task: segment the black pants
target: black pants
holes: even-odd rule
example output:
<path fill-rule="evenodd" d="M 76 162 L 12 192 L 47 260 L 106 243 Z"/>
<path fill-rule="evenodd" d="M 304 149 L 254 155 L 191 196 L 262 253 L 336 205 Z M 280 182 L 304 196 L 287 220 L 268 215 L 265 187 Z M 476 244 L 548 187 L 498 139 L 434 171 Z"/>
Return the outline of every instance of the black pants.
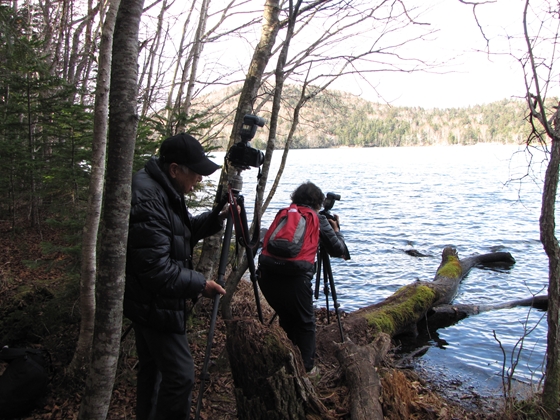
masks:
<path fill-rule="evenodd" d="M 315 315 L 313 304 L 312 282 L 309 276 L 300 275 L 296 276 L 285 276 L 260 268 L 259 273 L 259 283 L 261 291 L 269 304 L 277 313 L 280 325 L 290 339 L 300 350 L 306 371 L 310 371 L 314 367 L 315 351 Z"/>
<path fill-rule="evenodd" d="M 139 359 L 139 368 L 137 376 L 137 403 L 136 410 L 137 420 L 161 420 L 165 419 L 188 420 L 190 416 L 191 394 L 194 382 L 194 364 L 190 351 L 186 334 L 164 333 L 133 323 L 136 339 L 136 346 Z"/>

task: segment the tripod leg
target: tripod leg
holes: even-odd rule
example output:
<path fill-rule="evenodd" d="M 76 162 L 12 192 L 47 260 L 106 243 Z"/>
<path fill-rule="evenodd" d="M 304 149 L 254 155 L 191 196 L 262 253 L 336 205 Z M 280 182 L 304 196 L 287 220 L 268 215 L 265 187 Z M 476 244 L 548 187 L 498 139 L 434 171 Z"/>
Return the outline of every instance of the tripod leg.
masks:
<path fill-rule="evenodd" d="M 321 273 L 322 266 L 321 261 L 321 251 L 319 246 L 318 250 L 317 261 L 317 266 L 315 288 L 314 296 L 316 300 L 319 298 L 319 292 Z"/>
<path fill-rule="evenodd" d="M 260 303 L 260 298 L 258 293 L 258 289 L 256 271 L 255 267 L 253 250 L 248 243 L 244 240 L 244 245 L 249 268 L 251 281 L 253 286 L 258 315 L 260 322 L 264 324 L 264 320 Z M 245 208 L 244 205 L 244 200 L 242 196 L 239 196 L 237 202 L 241 209 L 240 216 L 243 228 L 245 233 L 249 232 Z"/>
<path fill-rule="evenodd" d="M 329 296 L 330 290 L 329 292 L 328 273 L 327 269 L 328 267 L 327 263 L 328 261 L 328 256 L 325 252 L 321 251 L 321 258 L 323 261 L 323 269 L 324 287 L 324 291 L 326 302 L 327 319 L 327 323 L 330 324 L 330 315 L 329 300 Z"/>
<path fill-rule="evenodd" d="M 336 314 L 341 338 L 341 342 L 344 342 L 344 338 L 342 326 L 340 316 L 339 309 L 339 305 L 337 301 L 337 297 L 335 287 L 332 271 L 330 263 L 330 259 L 328 255 L 326 255 L 324 263 L 326 273 L 329 273 L 325 276 L 326 278 L 328 274 L 328 280 L 329 281 L 332 295 L 334 309 Z"/>
<path fill-rule="evenodd" d="M 205 381 L 208 374 L 208 368 L 213 339 L 221 295 L 217 293 L 214 299 L 213 308 L 211 321 L 208 333 L 207 343 L 204 361 L 200 376 L 200 384 L 196 411 L 195 420 L 199 419 L 200 412 L 202 405 Z M 218 271 L 218 277 L 217 282 L 223 287 L 225 283 L 224 280 L 228 259 L 229 249 L 232 236 L 233 224 L 231 214 L 228 214 L 226 226 L 222 246 Z"/>

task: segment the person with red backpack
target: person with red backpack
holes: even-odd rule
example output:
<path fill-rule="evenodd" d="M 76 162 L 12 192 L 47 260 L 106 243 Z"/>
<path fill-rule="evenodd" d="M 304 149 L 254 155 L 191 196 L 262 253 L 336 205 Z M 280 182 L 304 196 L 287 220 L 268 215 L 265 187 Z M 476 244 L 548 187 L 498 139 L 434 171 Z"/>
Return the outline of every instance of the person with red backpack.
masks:
<path fill-rule="evenodd" d="M 292 202 L 290 206 L 279 211 L 264 237 L 263 246 L 259 261 L 258 271 L 260 288 L 267 301 L 279 317 L 279 322 L 289 338 L 300 350 L 306 371 L 310 372 L 314 368 L 315 350 L 315 315 L 313 304 L 312 280 L 316 269 L 315 261 L 319 245 L 332 257 L 345 258 L 348 251 L 339 227 L 338 216 L 331 219 L 320 213 L 325 197 L 321 189 L 311 182 L 307 182 L 300 185 L 291 195 Z"/>

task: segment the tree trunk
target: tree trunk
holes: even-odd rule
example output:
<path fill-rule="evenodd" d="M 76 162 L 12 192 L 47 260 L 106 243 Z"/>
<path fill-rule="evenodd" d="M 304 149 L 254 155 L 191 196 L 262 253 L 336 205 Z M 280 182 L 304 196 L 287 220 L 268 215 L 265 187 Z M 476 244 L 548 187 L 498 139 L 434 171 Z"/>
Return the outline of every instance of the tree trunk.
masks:
<path fill-rule="evenodd" d="M 175 119 L 180 107 L 181 99 L 183 95 L 184 86 L 186 83 L 186 73 L 188 68 L 190 68 L 190 52 L 185 63 L 183 63 L 183 56 L 187 47 L 185 45 L 187 42 L 186 37 L 190 21 L 196 2 L 193 2 L 185 20 L 180 39 L 177 55 L 177 59 L 174 65 L 173 75 L 171 81 L 167 98 L 166 113 L 166 132 L 171 133 L 177 131 L 172 128 L 175 124 L 174 118 Z M 181 68 L 183 67 L 181 80 L 178 82 L 178 74 Z M 175 89 L 178 90 L 174 105 L 173 98 Z"/>
<path fill-rule="evenodd" d="M 560 405 L 560 249 L 555 230 L 555 207 L 559 180 L 560 160 L 560 116 L 558 107 L 552 107 L 557 109 L 549 118 L 550 105 L 546 104 L 547 87 L 550 80 L 550 71 L 552 60 L 542 60 L 542 46 L 547 44 L 538 32 L 530 35 L 528 21 L 535 17 L 528 18 L 528 13 L 535 13 L 530 6 L 530 0 L 525 0 L 524 4 L 523 19 L 524 36 L 527 47 L 527 55 L 520 60 L 523 64 L 525 77 L 526 97 L 529 112 L 529 120 L 532 130 L 527 140 L 528 148 L 531 141 L 538 141 L 546 152 L 548 139 L 551 144 L 550 159 L 546 170 L 543 189 L 540 222 L 540 238 L 549 261 L 549 284 L 548 291 L 549 301 L 547 319 L 548 325 L 546 362 L 545 377 L 542 395 L 542 402 L 545 410 L 550 418 L 557 418 Z M 550 18 L 557 24 L 558 16 L 551 10 L 547 10 L 540 17 L 537 11 L 537 19 Z M 538 58 L 534 53 L 533 46 L 538 46 Z M 551 42 L 551 51 L 555 50 L 555 44 Z"/>
<path fill-rule="evenodd" d="M 348 314 L 344 319 L 344 343 L 340 344 L 340 332 L 337 323 L 317 328 L 317 353 L 320 359 L 329 363 L 338 360 L 349 388 L 351 419 L 384 419 L 381 404 L 382 391 L 376 368 L 388 352 L 392 337 L 414 329 L 419 322 L 425 319 L 434 305 L 448 304 L 457 292 L 460 282 L 473 266 L 498 263 L 513 264 L 514 260 L 509 253 L 486 254 L 459 260 L 456 250 L 448 247 L 443 250 L 442 261 L 432 282 L 416 282 L 403 287 L 382 302 Z M 301 356 L 284 334 L 278 334 L 278 328 L 259 325 L 256 321 L 236 321 L 228 325 L 228 353 L 236 390 L 239 418 L 254 418 L 255 413 L 264 416 L 275 407 L 276 396 L 281 396 L 284 400 L 283 407 L 298 407 L 297 416 L 283 418 L 302 418 L 301 413 L 315 413 L 316 405 L 307 388 L 293 386 L 288 393 L 284 391 L 286 374 L 299 376 L 289 382 L 298 384 L 304 371 L 293 367 L 302 365 Z"/>
<path fill-rule="evenodd" d="M 289 51 L 290 43 L 294 34 L 296 20 L 301 4 L 301 0 L 297 0 L 294 7 L 293 0 L 289 2 L 288 26 L 285 38 L 280 51 L 275 71 L 275 85 L 269 127 L 269 134 L 264 164 L 269 168 L 276 142 L 277 132 L 283 95 L 282 96 L 285 80 L 285 68 Z M 263 206 L 264 196 L 264 192 L 268 177 L 268 170 L 263 173 L 258 182 L 256 203 L 261 216 L 267 208 Z M 270 203 L 275 191 L 274 185 L 266 201 Z M 287 148 L 283 157 L 283 161 L 287 153 Z M 297 123 L 292 124 L 297 126 Z"/>
<path fill-rule="evenodd" d="M 303 375 L 305 371 L 299 350 L 289 340 L 282 329 L 276 326 L 267 328 L 254 319 L 235 319 L 227 323 L 227 340 L 226 345 L 232 370 L 232 375 L 236 384 L 235 395 L 237 403 L 238 418 L 242 420 L 256 420 L 267 419 L 272 420 L 295 419 L 333 419 L 316 394 L 308 378 Z"/>
<path fill-rule="evenodd" d="M 186 119 L 190 113 L 191 103 L 193 95 L 196 79 L 198 76 L 198 66 L 206 40 L 203 38 L 206 31 L 206 23 L 208 16 L 209 0 L 203 0 L 200 9 L 199 21 L 191 49 L 192 61 L 190 68 L 190 74 L 183 106 L 183 116 L 182 120 L 178 122 L 177 129 L 178 134 L 186 129 Z"/>
<path fill-rule="evenodd" d="M 340 345 L 336 353 L 336 357 L 345 373 L 345 376 L 349 389 L 356 393 L 351 397 L 350 406 L 350 414 L 352 419 L 357 420 L 383 420 L 384 418 L 380 402 L 381 394 L 382 393 L 381 382 L 377 373 L 376 368 L 388 351 L 390 347 L 390 338 L 384 334 L 380 334 L 374 345 L 364 346 L 358 346 L 351 341 L 346 341 Z"/>
<path fill-rule="evenodd" d="M 155 38 L 151 44 L 149 53 L 147 56 L 145 66 L 142 74 L 140 77 L 139 85 L 143 85 L 143 77 L 147 78 L 145 85 L 146 87 L 142 95 L 142 109 L 140 114 L 142 118 L 146 117 L 151 110 L 152 112 L 153 97 L 156 86 L 152 83 L 152 79 L 157 79 L 159 70 L 155 71 L 154 69 L 156 66 L 158 61 L 158 55 L 162 54 L 162 48 L 159 44 L 162 42 L 164 18 L 168 8 L 167 0 L 163 0 L 157 22 L 157 28 L 155 34 Z"/>
<path fill-rule="evenodd" d="M 549 260 L 549 283 L 548 292 L 549 298 L 547 348 L 546 371 L 543 389 L 543 404 L 549 414 L 557 416 L 557 411 L 560 406 L 560 285 L 560 248 L 555 233 L 555 205 L 559 179 L 560 157 L 560 137 L 553 137 L 550 160 L 546 171 L 540 222 L 540 230 L 541 240 Z M 560 123 L 556 126 L 560 128 Z"/>
<path fill-rule="evenodd" d="M 143 0 L 121 0 L 115 27 L 112 69 L 111 76 L 108 155 L 106 183 L 106 192 L 96 297 L 97 302 L 91 364 L 79 415 L 79 419 L 105 419 L 108 411 L 117 366 L 122 326 L 122 300 L 124 292 L 124 280 L 130 204 L 130 189 L 132 174 L 132 165 L 138 118 L 137 105 L 138 49 L 138 34 L 143 5 Z"/>
<path fill-rule="evenodd" d="M 111 64 L 111 54 L 113 42 L 113 33 L 120 0 L 110 0 L 109 5 L 101 39 L 99 55 L 99 63 L 94 113 L 92 156 L 92 163 L 86 220 L 83 231 L 81 260 L 80 303 L 80 331 L 76 351 L 69 366 L 69 374 L 74 375 L 80 370 L 86 371 L 89 366 L 90 356 L 94 326 L 95 306 L 96 253 L 98 229 L 101 213 L 105 168 L 108 116 L 108 110 Z"/>
<path fill-rule="evenodd" d="M 548 295 L 535 296 L 525 299 L 489 305 L 469 305 L 463 304 L 441 305 L 433 308 L 428 312 L 427 317 L 430 329 L 436 329 L 448 327 L 469 316 L 476 315 L 485 312 L 502 309 L 508 309 L 516 307 L 532 307 L 541 310 L 547 310 L 548 306 Z"/>
<path fill-rule="evenodd" d="M 267 0 L 265 4 L 263 22 L 260 41 L 255 49 L 239 100 L 233 125 L 232 131 L 228 145 L 228 150 L 239 138 L 239 131 L 245 115 L 249 114 L 253 111 L 253 107 L 265 68 L 269 61 L 279 28 L 279 20 L 280 6 L 278 0 Z M 218 255 L 220 242 L 213 240 L 205 240 L 203 246 L 201 258 L 201 267 L 205 267 L 207 271 L 203 272 L 206 277 L 212 277 L 214 268 L 211 264 L 212 260 L 212 255 Z M 227 179 L 229 175 L 235 175 L 222 171 L 219 184 L 225 188 L 227 187 Z M 231 300 L 227 296 L 222 301 L 222 307 L 230 304 Z M 222 197 L 216 197 L 215 203 L 220 202 Z M 234 167 L 229 169 L 234 172 Z"/>

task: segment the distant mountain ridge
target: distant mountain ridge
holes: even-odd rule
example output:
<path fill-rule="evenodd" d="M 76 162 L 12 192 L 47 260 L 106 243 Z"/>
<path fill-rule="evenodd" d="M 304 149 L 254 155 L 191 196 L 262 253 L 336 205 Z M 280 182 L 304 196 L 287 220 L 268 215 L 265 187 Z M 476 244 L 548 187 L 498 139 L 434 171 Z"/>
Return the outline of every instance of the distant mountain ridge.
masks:
<path fill-rule="evenodd" d="M 301 111 L 299 124 L 290 148 L 369 147 L 380 147 L 470 144 L 487 143 L 519 144 L 525 141 L 531 128 L 525 118 L 527 114 L 525 101 L 506 99 L 488 104 L 463 108 L 429 109 L 418 107 L 404 107 L 375 103 L 342 91 L 328 90 L 311 99 Z M 219 102 L 214 106 L 223 122 L 219 129 L 222 134 L 218 136 L 221 147 L 226 147 L 231 128 L 231 118 L 237 104 L 239 86 L 225 88 L 204 96 L 198 102 L 198 109 L 207 108 Z M 281 116 L 278 131 L 276 148 L 283 147 L 291 125 L 292 113 L 301 92 L 299 86 L 289 85 L 284 88 Z M 252 143 L 254 147 L 264 149 L 268 133 L 268 128 L 259 129 Z M 270 116 L 270 100 L 257 113 L 268 121 Z M 262 100 L 271 93 L 264 91 L 258 100 Z"/>

